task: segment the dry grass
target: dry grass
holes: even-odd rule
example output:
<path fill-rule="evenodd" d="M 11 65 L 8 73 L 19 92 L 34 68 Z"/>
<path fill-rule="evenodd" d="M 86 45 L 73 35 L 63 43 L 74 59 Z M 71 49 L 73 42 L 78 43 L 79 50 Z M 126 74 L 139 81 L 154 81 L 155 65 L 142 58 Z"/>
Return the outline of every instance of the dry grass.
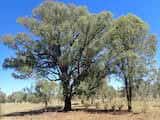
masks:
<path fill-rule="evenodd" d="M 7 103 L 5 104 L 1 104 L 1 114 L 6 114 L 14 112 L 23 112 L 21 111 L 25 112 L 23 111 L 29 111 L 42 108 L 44 106 L 41 104 L 37 104 L 23 103 L 22 104 L 18 103 Z"/>
<path fill-rule="evenodd" d="M 74 111 L 65 113 L 61 112 L 48 112 L 37 114 L 33 114 L 31 115 L 27 114 L 23 116 L 18 116 L 20 115 L 15 116 L 5 117 L 1 118 L 1 120 L 160 120 L 160 103 L 156 101 L 157 102 L 135 102 L 133 103 L 134 111 L 133 113 L 130 113 L 123 111 L 110 112 L 104 111 Z M 30 104 L 24 103 L 26 104 L 3 104 L 1 109 L 2 109 L 3 112 L 1 113 L 6 114 L 15 112 L 28 111 L 33 110 L 37 109 L 37 110 L 43 107 L 43 105 L 39 104 Z M 103 107 L 105 106 L 101 105 L 97 108 L 100 109 L 105 108 Z M 93 106 L 90 106 L 90 108 L 94 108 L 95 109 Z M 77 108 L 75 105 L 74 108 Z M 125 109 L 126 109 L 126 107 L 122 108 Z"/>

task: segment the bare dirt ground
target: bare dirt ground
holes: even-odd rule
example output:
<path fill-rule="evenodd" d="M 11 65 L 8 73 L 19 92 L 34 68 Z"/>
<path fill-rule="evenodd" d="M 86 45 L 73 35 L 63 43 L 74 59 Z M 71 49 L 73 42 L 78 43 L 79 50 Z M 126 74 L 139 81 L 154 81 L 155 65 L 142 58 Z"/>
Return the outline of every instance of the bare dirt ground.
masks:
<path fill-rule="evenodd" d="M 6 112 L 3 113 L 3 118 L 2 116 L 1 120 L 160 120 L 160 108 L 159 106 L 154 107 L 146 112 L 136 112 L 128 113 L 128 112 L 124 110 L 120 111 L 114 111 L 116 112 L 111 111 L 99 110 L 91 109 L 85 110 L 87 109 L 76 110 L 69 112 L 63 113 L 65 112 L 60 112 L 61 107 L 52 107 L 48 108 L 48 112 L 44 112 L 44 109 L 40 109 L 40 105 L 33 104 L 29 105 L 24 105 L 18 104 L 20 105 L 15 105 L 11 104 L 13 105 L 5 105 L 6 109 Z M 23 105 L 23 107 L 22 109 L 22 105 Z M 21 110 L 24 109 L 24 111 Z M 14 111 L 16 112 L 13 112 Z"/>
<path fill-rule="evenodd" d="M 130 113 L 91 113 L 80 111 L 78 112 L 70 112 L 66 113 L 58 112 L 50 112 L 44 113 L 37 115 L 31 115 L 17 116 L 13 116 L 2 118 L 2 120 L 159 120 L 160 118 L 160 113 L 147 113 L 143 114 L 143 113 L 138 114 Z"/>

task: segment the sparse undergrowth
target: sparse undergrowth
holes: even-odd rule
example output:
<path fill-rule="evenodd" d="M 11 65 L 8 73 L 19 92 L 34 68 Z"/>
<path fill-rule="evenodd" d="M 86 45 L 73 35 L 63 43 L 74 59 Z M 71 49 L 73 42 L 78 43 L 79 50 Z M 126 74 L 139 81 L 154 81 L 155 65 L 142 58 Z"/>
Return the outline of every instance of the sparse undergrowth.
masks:
<path fill-rule="evenodd" d="M 3 114 L 12 113 L 19 112 L 19 114 L 17 113 L 17 116 L 13 116 L 2 118 L 2 120 L 47 120 L 51 120 L 49 119 L 54 118 L 57 120 L 84 120 L 82 119 L 89 120 L 110 120 L 108 119 L 115 120 L 159 120 L 160 113 L 159 105 L 159 103 L 158 102 L 156 107 L 155 104 L 156 104 L 154 101 L 150 102 L 136 101 L 133 103 L 134 107 L 134 111 L 131 113 L 126 112 L 126 105 L 120 104 L 120 101 L 119 103 L 110 105 L 110 103 L 107 104 L 107 102 L 103 105 L 102 103 L 96 102 L 95 105 L 92 106 L 88 103 L 84 103 L 84 105 L 82 105 L 82 108 L 78 104 L 74 105 L 74 109 L 81 109 L 83 110 L 78 111 L 74 111 L 66 113 L 60 112 L 51 112 L 51 111 L 40 114 L 37 113 L 36 110 L 38 111 L 39 109 L 43 107 L 43 105 L 39 104 L 28 104 L 30 103 L 16 104 L 11 103 L 3 104 L 2 107 L 3 113 Z M 36 111 L 30 114 L 25 114 L 25 111 L 29 111 L 31 110 Z M 147 107 L 145 107 L 145 110 L 143 105 L 147 105 Z M 20 114 L 24 113 L 24 115 L 20 116 Z"/>

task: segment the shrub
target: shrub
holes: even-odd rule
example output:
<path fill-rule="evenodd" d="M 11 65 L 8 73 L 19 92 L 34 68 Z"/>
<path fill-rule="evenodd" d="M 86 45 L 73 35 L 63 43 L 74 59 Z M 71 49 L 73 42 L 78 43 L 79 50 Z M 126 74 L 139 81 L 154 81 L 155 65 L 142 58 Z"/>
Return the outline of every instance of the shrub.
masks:
<path fill-rule="evenodd" d="M 118 104 L 120 105 L 117 105 L 119 111 L 121 111 L 124 106 L 123 104 Z"/>
<path fill-rule="evenodd" d="M 88 109 L 90 105 L 89 103 L 85 103 L 83 104 L 86 109 Z"/>
<path fill-rule="evenodd" d="M 100 105 L 97 101 L 95 104 L 95 108 L 98 109 L 100 108 Z"/>
<path fill-rule="evenodd" d="M 108 110 L 108 104 L 106 104 L 108 103 L 104 104 L 104 110 Z"/>
<path fill-rule="evenodd" d="M 141 112 L 146 113 L 148 111 L 149 107 L 149 106 L 146 101 L 143 101 L 142 106 Z"/>
<path fill-rule="evenodd" d="M 111 106 L 111 110 L 114 111 L 116 110 L 116 105 L 114 104 L 112 105 Z"/>

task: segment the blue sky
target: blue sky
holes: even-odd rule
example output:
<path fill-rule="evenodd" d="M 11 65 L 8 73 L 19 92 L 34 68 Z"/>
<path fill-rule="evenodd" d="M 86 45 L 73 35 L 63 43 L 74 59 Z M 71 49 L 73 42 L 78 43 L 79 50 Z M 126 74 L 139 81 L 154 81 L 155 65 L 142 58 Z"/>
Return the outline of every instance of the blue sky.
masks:
<path fill-rule="evenodd" d="M 128 14 L 128 13 L 132 13 L 140 17 L 151 26 L 150 27 L 151 32 L 157 35 L 159 41 L 160 35 L 160 1 L 158 0 L 106 0 L 59 0 L 59 1 L 67 3 L 73 3 L 77 5 L 83 5 L 87 7 L 88 7 L 89 11 L 95 13 L 97 13 L 105 10 L 110 11 L 114 14 L 112 15 L 117 18 L 117 17 Z M 6 33 L 10 33 L 14 34 L 18 32 L 24 32 L 26 31 L 24 27 L 16 23 L 16 19 L 21 16 L 27 16 L 31 15 L 32 9 L 39 5 L 40 3 L 44 1 L 45 0 L 1 0 L 0 5 L 0 16 L 1 14 L 0 23 L 0 36 L 6 34 Z M 11 70 L 3 70 L 1 66 L 5 57 L 7 57 L 13 55 L 13 52 L 4 46 L 0 44 L 0 88 L 5 92 L 8 94 L 14 91 L 19 90 L 27 86 L 29 86 L 35 81 L 29 80 L 15 80 L 11 75 Z M 158 44 L 158 49 L 157 56 L 156 56 L 158 63 L 158 67 L 160 64 L 160 46 L 159 48 L 160 43 L 160 41 Z M 116 83 L 113 85 L 116 86 Z"/>

